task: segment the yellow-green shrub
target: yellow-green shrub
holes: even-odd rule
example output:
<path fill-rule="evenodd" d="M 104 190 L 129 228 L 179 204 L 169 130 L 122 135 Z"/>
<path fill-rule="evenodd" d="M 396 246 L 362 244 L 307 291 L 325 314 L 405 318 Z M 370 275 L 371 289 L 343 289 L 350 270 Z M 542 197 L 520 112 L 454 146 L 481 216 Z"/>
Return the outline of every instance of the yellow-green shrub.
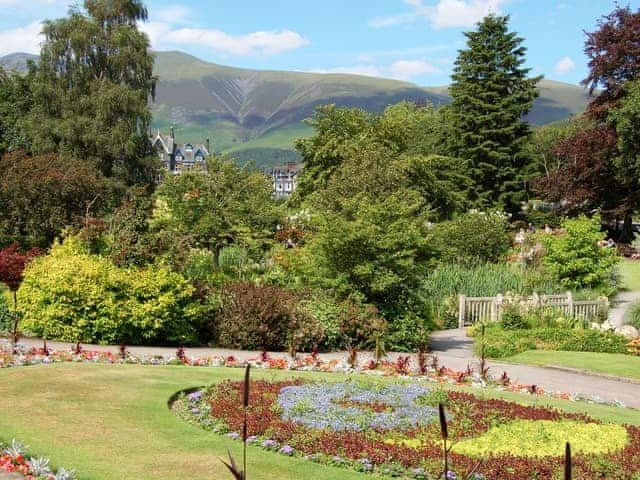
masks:
<path fill-rule="evenodd" d="M 62 244 L 55 244 L 48 255 L 37 259 L 26 270 L 23 283 L 18 293 L 19 308 L 23 315 L 22 328 L 38 336 L 72 342 L 123 343 L 135 344 L 154 343 L 190 343 L 196 341 L 196 330 L 193 323 L 199 308 L 198 304 L 192 301 L 193 287 L 180 275 L 164 267 L 151 267 L 145 270 L 133 268 L 118 268 L 109 259 L 89 254 L 75 238 L 69 238 Z"/>

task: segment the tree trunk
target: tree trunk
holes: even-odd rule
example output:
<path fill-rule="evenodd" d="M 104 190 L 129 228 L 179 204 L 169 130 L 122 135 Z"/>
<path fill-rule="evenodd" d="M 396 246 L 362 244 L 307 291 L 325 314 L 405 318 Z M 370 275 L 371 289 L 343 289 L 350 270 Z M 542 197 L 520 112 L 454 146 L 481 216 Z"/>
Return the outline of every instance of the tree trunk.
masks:
<path fill-rule="evenodd" d="M 17 311 L 17 290 L 13 290 L 14 311 L 13 312 L 13 329 L 12 333 L 14 348 L 14 353 L 16 353 L 16 347 L 18 340 L 18 331 L 19 319 L 19 315 Z"/>
<path fill-rule="evenodd" d="M 618 241 L 624 243 L 631 243 L 634 238 L 633 226 L 632 221 L 632 212 L 625 212 L 624 217 L 622 229 L 620 236 Z"/>

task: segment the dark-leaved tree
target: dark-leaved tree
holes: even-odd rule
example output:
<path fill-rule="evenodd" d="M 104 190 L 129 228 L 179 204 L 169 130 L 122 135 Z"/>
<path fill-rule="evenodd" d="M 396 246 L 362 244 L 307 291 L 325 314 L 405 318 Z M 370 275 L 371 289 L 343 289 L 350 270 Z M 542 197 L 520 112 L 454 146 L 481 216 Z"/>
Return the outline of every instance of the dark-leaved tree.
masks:
<path fill-rule="evenodd" d="M 519 211 L 519 202 L 525 199 L 524 181 L 530 160 L 525 148 L 531 131 L 522 117 L 531 109 L 534 100 L 538 95 L 536 84 L 542 77 L 528 78 L 530 69 L 524 67 L 526 48 L 522 45 L 523 39 L 508 29 L 509 16 L 489 15 L 479 22 L 476 31 L 466 32 L 467 48 L 460 51 L 456 60 L 450 91 L 452 98 L 450 110 L 454 133 L 451 143 L 452 153 L 468 162 L 468 168 L 475 183 L 470 192 L 470 198 L 480 208 L 500 207 L 512 212 Z"/>
<path fill-rule="evenodd" d="M 640 199 L 640 143 L 638 139 L 640 116 L 640 88 L 637 82 L 640 71 L 640 11 L 632 12 L 629 7 L 616 7 L 611 13 L 600 20 L 596 31 L 587 34 L 584 51 L 589 59 L 589 74 L 582 82 L 593 94 L 600 89 L 590 103 L 584 119 L 576 123 L 579 128 L 557 143 L 553 150 L 557 158 L 556 168 L 547 172 L 538 182 L 539 191 L 547 198 L 557 202 L 568 213 L 601 211 L 604 220 L 623 220 L 623 227 L 618 239 L 629 242 L 633 238 L 632 217 Z"/>

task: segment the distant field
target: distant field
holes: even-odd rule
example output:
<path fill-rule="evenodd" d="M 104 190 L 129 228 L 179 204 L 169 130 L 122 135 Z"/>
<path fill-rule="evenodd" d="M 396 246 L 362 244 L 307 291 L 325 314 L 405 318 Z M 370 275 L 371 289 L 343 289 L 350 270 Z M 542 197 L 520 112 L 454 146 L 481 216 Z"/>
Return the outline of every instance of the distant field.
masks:
<path fill-rule="evenodd" d="M 294 150 L 294 143 L 298 138 L 309 137 L 313 132 L 313 128 L 301 122 L 300 124 L 288 125 L 268 132 L 261 136 L 249 140 L 241 144 L 237 144 L 225 150 L 229 152 L 259 148 L 268 148 L 275 149 Z"/>

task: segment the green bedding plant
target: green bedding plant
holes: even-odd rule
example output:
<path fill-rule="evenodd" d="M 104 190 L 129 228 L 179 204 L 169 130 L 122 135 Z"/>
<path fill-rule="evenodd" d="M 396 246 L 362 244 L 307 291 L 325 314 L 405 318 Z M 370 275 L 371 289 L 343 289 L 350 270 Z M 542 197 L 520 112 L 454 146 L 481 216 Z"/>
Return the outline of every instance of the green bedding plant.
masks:
<path fill-rule="evenodd" d="M 453 452 L 476 457 L 480 457 L 492 454 L 508 454 L 516 456 L 531 457 L 562 456 L 566 442 L 570 441 L 573 452 L 587 455 L 592 454 L 597 455 L 618 451 L 624 448 L 628 442 L 628 435 L 626 429 L 619 425 L 606 425 L 594 423 L 586 423 L 569 420 L 557 420 L 553 421 L 545 420 L 536 421 L 528 420 L 518 420 L 493 427 L 489 431 L 478 437 L 461 441 L 453 446 Z"/>

